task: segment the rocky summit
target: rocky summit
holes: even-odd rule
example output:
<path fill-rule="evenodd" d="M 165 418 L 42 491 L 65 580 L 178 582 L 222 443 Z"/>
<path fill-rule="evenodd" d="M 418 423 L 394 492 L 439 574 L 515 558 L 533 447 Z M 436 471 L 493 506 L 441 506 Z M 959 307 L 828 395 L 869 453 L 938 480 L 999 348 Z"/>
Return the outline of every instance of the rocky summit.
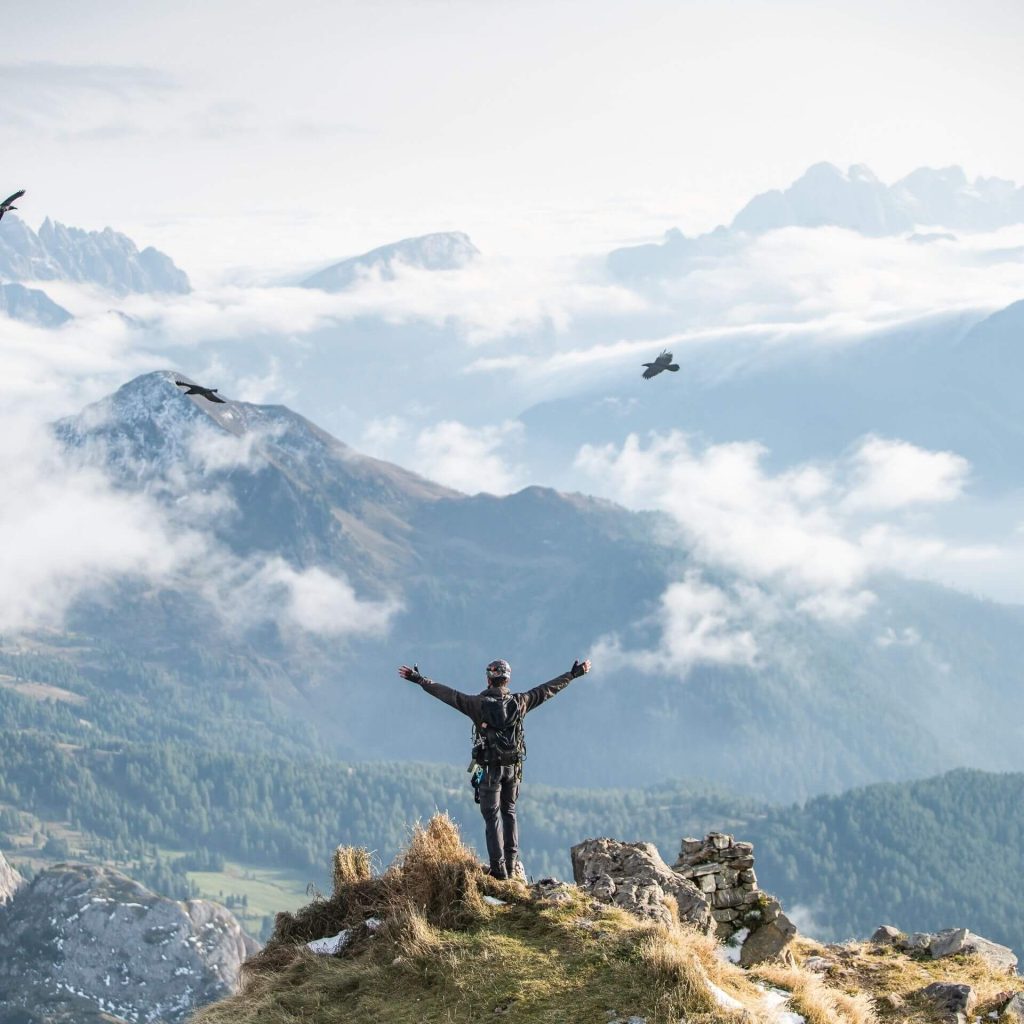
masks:
<path fill-rule="evenodd" d="M 413 831 L 408 847 L 383 874 L 373 875 L 368 850 L 341 846 L 334 857 L 334 892 L 293 913 L 280 913 L 267 947 L 244 965 L 242 992 L 198 1011 L 195 1024 L 301 1024 L 363 1024 L 367 1021 L 405 1021 L 423 1024 L 500 1020 L 505 1024 L 963 1024 L 977 1020 L 1018 1021 L 1024 986 L 1002 949 L 961 928 L 928 936 L 928 949 L 920 948 L 894 927 L 881 928 L 873 939 L 824 945 L 799 935 L 774 901 L 755 887 L 752 845 L 719 832 L 683 841 L 680 862 L 670 869 L 651 843 L 586 839 L 571 850 L 576 885 L 545 879 L 532 884 L 491 879 L 461 842 L 451 820 L 441 815 Z M 734 903 L 745 927 L 734 931 L 737 919 L 712 913 Z M 763 933 L 771 925 L 786 941 L 773 949 Z"/>
<path fill-rule="evenodd" d="M 20 887 L 0 915 L 0 1021 L 41 1022 L 123 1021 L 136 1024 L 159 1021 L 171 1024 L 185 1020 L 194 1008 L 234 992 L 241 963 L 259 947 L 244 933 L 234 916 L 221 906 L 205 900 L 177 902 L 159 896 L 115 870 L 103 867 L 63 864 L 40 873 L 30 884 Z"/>

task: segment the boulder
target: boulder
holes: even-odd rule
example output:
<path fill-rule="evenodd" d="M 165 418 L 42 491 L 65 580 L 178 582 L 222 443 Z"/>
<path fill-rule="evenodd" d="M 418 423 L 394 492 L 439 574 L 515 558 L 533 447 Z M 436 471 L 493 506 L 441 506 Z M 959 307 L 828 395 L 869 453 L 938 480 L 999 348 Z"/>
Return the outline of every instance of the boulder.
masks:
<path fill-rule="evenodd" d="M 1024 993 L 1017 992 L 1013 995 L 1003 1007 L 998 1020 L 1013 1024 L 1024 1024 Z"/>
<path fill-rule="evenodd" d="M 112 868 L 64 864 L 42 871 L 32 882 L 21 887 L 5 909 L 0 937 L 0 1010 L 12 1011 L 46 1005 L 74 1020 L 89 1019 L 88 1010 L 127 1020 L 183 1023 L 198 1006 L 231 995 L 237 987 L 240 963 L 259 948 L 225 907 L 203 900 L 179 902 L 161 897 Z"/>
<path fill-rule="evenodd" d="M 23 878 L 9 863 L 0 851 L 0 906 L 11 899 L 16 891 L 23 885 Z"/>
<path fill-rule="evenodd" d="M 889 945 L 894 946 L 898 945 L 903 937 L 901 932 L 893 926 L 889 925 L 882 925 L 872 935 L 870 941 L 876 945 Z"/>
<path fill-rule="evenodd" d="M 714 930 L 715 924 L 709 901 L 695 885 L 671 870 L 652 843 L 626 843 L 606 838 L 585 840 L 570 850 L 575 883 L 586 892 L 600 901 L 629 911 L 639 916 L 669 924 L 675 916 L 667 902 L 671 898 L 677 907 L 679 921 L 693 925 L 708 935 Z"/>
<path fill-rule="evenodd" d="M 947 929 L 933 936 L 928 946 L 929 955 L 934 959 L 961 954 L 978 956 L 996 971 L 1012 974 L 1016 973 L 1018 959 L 1011 949 L 971 933 L 968 929 Z"/>
<path fill-rule="evenodd" d="M 926 952 L 929 948 L 934 936 L 930 933 L 915 932 L 897 942 L 897 948 L 904 952 L 912 953 L 921 952 Z"/>
<path fill-rule="evenodd" d="M 923 997 L 933 1004 L 951 1024 L 969 1016 L 973 1011 L 977 1003 L 977 995 L 971 987 L 964 984 L 937 982 L 919 990 L 915 994 Z"/>
<path fill-rule="evenodd" d="M 742 944 L 740 955 L 740 964 L 745 968 L 761 962 L 785 956 L 789 946 L 797 933 L 796 927 L 784 913 L 778 900 L 772 897 L 763 897 L 760 906 L 760 921 L 755 925 L 748 925 L 752 929 Z"/>

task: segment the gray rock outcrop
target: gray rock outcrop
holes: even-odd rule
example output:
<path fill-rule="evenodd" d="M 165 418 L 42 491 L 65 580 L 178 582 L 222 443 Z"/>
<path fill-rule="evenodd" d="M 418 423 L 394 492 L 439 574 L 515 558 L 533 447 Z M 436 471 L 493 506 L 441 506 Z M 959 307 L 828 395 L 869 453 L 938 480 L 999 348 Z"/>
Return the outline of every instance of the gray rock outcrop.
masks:
<path fill-rule="evenodd" d="M 45 220 L 37 234 L 16 216 L 9 215 L 3 219 L 3 230 L 0 234 L 0 277 L 10 281 L 32 281 L 61 280 L 95 284 L 117 293 L 188 293 L 190 289 L 188 278 L 167 255 L 151 247 L 140 251 L 128 237 L 109 228 L 99 231 L 88 231 Z"/>
<path fill-rule="evenodd" d="M 23 883 L 22 877 L 9 863 L 0 851 L 0 905 L 4 904 L 10 900 Z"/>
<path fill-rule="evenodd" d="M 640 916 L 668 924 L 675 917 L 667 900 L 674 899 L 680 921 L 691 924 L 707 934 L 712 933 L 715 924 L 710 903 L 695 885 L 668 867 L 652 843 L 626 843 L 606 838 L 587 840 L 573 847 L 571 851 L 574 879 L 577 885 L 599 901 L 622 908 Z"/>
<path fill-rule="evenodd" d="M 747 923 L 750 930 L 741 947 L 740 954 L 740 964 L 745 967 L 786 956 L 790 944 L 797 934 L 797 929 L 793 923 L 785 914 L 779 901 L 773 897 L 763 895 L 758 907 L 747 915 Z"/>
<path fill-rule="evenodd" d="M 974 934 L 967 929 L 946 929 L 933 936 L 928 946 L 928 951 L 933 959 L 939 959 L 960 954 L 977 956 L 983 959 L 994 971 L 1012 974 L 1016 973 L 1018 958 L 1011 949 Z"/>
<path fill-rule="evenodd" d="M 1012 1024 L 1024 1024 L 1024 993 L 1018 993 L 1013 995 L 1003 1007 L 1000 1013 L 999 1020 Z"/>
<path fill-rule="evenodd" d="M 1019 958 L 1010 948 L 981 937 L 964 928 L 943 930 L 937 933 L 919 932 L 905 935 L 892 926 L 882 926 L 872 936 L 871 941 L 876 944 L 891 945 L 902 952 L 913 954 L 926 954 L 934 960 L 957 955 L 971 955 L 980 957 L 993 971 L 1015 975 Z"/>
<path fill-rule="evenodd" d="M 65 864 L 46 870 L 17 892 L 4 911 L 0 940 L 0 1010 L 31 1009 L 43 1005 L 79 1019 L 90 1006 L 96 1012 L 135 1022 L 181 1022 L 197 1007 L 234 992 L 241 962 L 258 948 L 229 911 L 206 900 L 177 902 L 159 896 L 111 868 Z"/>

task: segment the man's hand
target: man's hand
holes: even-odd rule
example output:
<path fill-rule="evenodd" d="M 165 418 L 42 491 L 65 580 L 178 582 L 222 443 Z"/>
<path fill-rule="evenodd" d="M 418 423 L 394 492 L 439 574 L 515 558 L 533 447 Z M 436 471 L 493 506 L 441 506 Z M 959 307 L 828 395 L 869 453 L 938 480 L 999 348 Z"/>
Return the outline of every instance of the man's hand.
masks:
<path fill-rule="evenodd" d="M 397 670 L 400 677 L 414 683 L 419 683 L 425 678 L 418 669 L 418 665 L 414 664 L 411 668 L 404 665 Z"/>
<path fill-rule="evenodd" d="M 589 659 L 580 662 L 579 660 L 574 661 L 570 674 L 572 678 L 577 678 L 589 672 L 591 667 L 591 663 Z"/>

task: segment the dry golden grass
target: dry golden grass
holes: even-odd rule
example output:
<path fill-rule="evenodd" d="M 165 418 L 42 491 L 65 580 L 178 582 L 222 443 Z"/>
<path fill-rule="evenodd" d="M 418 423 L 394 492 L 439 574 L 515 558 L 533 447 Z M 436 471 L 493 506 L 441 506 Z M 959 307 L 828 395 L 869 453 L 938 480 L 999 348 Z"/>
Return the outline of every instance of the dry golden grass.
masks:
<path fill-rule="evenodd" d="M 875 1013 L 872 997 L 863 992 L 852 994 L 829 986 L 818 974 L 790 964 L 762 964 L 755 969 L 754 974 L 770 984 L 791 993 L 790 1003 L 793 1010 L 805 1017 L 807 1024 L 877 1024 L 878 1019 Z"/>
<path fill-rule="evenodd" d="M 886 946 L 877 946 L 869 942 L 853 942 L 840 945 L 824 946 L 802 938 L 793 945 L 799 963 L 815 955 L 829 961 L 829 968 L 819 976 L 829 989 L 871 999 L 874 1017 L 866 1019 L 904 1024 L 931 1024 L 941 1019 L 935 1008 L 913 993 L 936 981 L 967 984 L 973 988 L 979 1000 L 974 1016 L 984 1019 L 989 1012 L 1000 1010 L 1011 992 L 1024 990 L 1024 979 L 1014 976 L 996 974 L 981 958 L 961 956 L 932 961 L 926 957 L 913 957 Z M 770 969 L 758 968 L 755 972 L 781 987 L 790 987 L 783 979 L 772 981 Z M 817 1024 L 812 1015 L 805 1014 L 811 1024 Z"/>
<path fill-rule="evenodd" d="M 369 880 L 372 876 L 371 858 L 369 851 L 360 847 L 340 846 L 336 849 L 333 859 L 333 888 L 335 893 L 348 887 L 357 882 Z"/>
<path fill-rule="evenodd" d="M 647 976 L 648 982 L 657 993 L 661 1004 L 677 1014 L 686 1013 L 688 1020 L 743 1021 L 753 1024 L 768 1020 L 768 1015 L 759 1007 L 764 994 L 749 980 L 745 971 L 719 958 L 716 941 L 685 926 L 649 924 L 639 927 L 644 936 L 638 940 L 637 951 L 641 971 Z M 711 986 L 743 1004 L 744 1010 L 731 1010 L 722 1006 Z"/>
<path fill-rule="evenodd" d="M 415 958 L 436 956 L 444 945 L 439 932 L 411 901 L 393 905 L 376 935 L 374 950 L 380 960 L 396 956 Z"/>
<path fill-rule="evenodd" d="M 392 883 L 399 901 L 406 900 L 421 911 L 431 923 L 442 928 L 465 927 L 482 917 L 485 911 L 481 882 L 484 877 L 476 857 L 463 844 L 456 825 L 447 814 L 439 814 L 431 818 L 426 827 L 416 825 L 407 847 L 385 875 Z"/>

